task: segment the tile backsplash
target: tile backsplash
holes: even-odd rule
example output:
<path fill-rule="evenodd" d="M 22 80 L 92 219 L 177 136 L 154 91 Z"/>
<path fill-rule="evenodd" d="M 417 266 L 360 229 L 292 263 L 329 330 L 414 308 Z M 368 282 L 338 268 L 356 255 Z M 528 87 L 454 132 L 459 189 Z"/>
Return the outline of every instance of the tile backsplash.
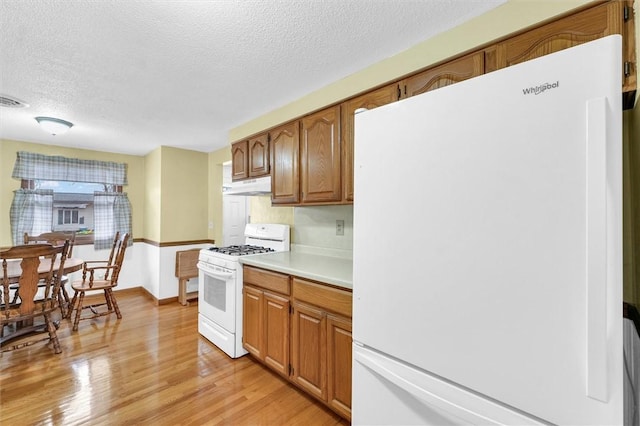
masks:
<path fill-rule="evenodd" d="M 353 251 L 353 205 L 337 205 L 333 206 L 294 207 L 294 225 L 292 229 L 292 241 L 296 244 L 317 247 Z M 336 220 L 344 220 L 344 235 L 336 235 Z"/>

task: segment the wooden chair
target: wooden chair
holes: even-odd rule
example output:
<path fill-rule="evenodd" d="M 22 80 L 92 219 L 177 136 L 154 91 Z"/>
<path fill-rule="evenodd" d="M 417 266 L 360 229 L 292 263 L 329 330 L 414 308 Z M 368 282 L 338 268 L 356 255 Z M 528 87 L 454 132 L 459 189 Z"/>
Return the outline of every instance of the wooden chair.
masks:
<path fill-rule="evenodd" d="M 24 244 L 39 243 L 46 243 L 51 244 L 54 246 L 63 245 L 65 241 L 69 241 L 69 248 L 67 257 L 72 257 L 73 248 L 76 235 L 76 231 L 62 231 L 58 232 L 49 232 L 38 235 L 31 236 L 27 233 L 24 233 Z M 65 312 L 71 308 L 70 299 L 66 287 L 66 285 L 69 281 L 68 275 L 64 275 L 61 279 L 61 286 L 60 297 L 65 300 L 60 300 L 60 308 L 63 317 L 67 317 L 69 313 Z M 15 298 L 19 297 L 19 292 L 16 290 L 14 297 Z"/>
<path fill-rule="evenodd" d="M 30 345 L 42 340 L 49 340 L 53 345 L 54 351 L 57 355 L 62 352 L 51 315 L 58 307 L 59 301 L 60 279 L 62 277 L 69 244 L 65 242 L 63 246 L 53 246 L 49 244 L 34 244 L 13 247 L 0 253 L 2 261 L 2 297 L 0 297 L 0 347 L 3 352 Z M 11 261 L 20 263 L 21 271 L 18 283 L 20 290 L 20 303 L 9 302 L 10 284 L 11 280 L 8 271 L 8 265 Z M 43 328 L 48 332 L 48 339 L 28 340 L 6 348 L 6 343 L 12 340 L 34 332 Z M 44 270 L 38 270 L 45 258 L 49 261 L 49 266 Z M 44 324 L 34 321 L 43 316 Z M 5 327 L 12 332 L 5 336 Z"/>
<path fill-rule="evenodd" d="M 100 316 L 109 315 L 114 312 L 119 320 L 122 318 L 117 302 L 112 290 L 117 286 L 119 274 L 121 270 L 130 234 L 126 233 L 121 237 L 116 233 L 108 260 L 104 261 L 85 261 L 83 264 L 82 280 L 72 282 L 71 286 L 74 291 L 74 295 L 72 301 L 72 308 L 69 312 L 68 317 L 71 318 L 71 310 L 75 309 L 76 311 L 73 327 L 73 331 L 77 331 L 80 320 L 96 318 Z M 84 303 L 85 292 L 95 290 L 104 290 L 105 302 L 85 306 Z M 90 309 L 93 314 L 92 316 L 82 317 L 82 313 L 83 309 Z M 105 305 L 107 306 L 107 311 L 98 312 L 97 308 Z"/>
<path fill-rule="evenodd" d="M 46 243 L 54 245 L 63 245 L 65 241 L 69 241 L 69 251 L 67 257 L 72 257 L 73 253 L 73 248 L 75 240 L 76 235 L 76 231 L 60 231 L 56 232 L 51 232 L 43 233 L 39 235 L 31 236 L 27 233 L 24 233 L 24 244 L 37 243 Z"/>

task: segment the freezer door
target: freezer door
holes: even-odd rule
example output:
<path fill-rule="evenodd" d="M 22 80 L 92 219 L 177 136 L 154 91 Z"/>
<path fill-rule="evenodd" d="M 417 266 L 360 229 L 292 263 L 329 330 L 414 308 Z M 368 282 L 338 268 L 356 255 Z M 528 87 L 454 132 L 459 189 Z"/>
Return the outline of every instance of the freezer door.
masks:
<path fill-rule="evenodd" d="M 389 425 L 393 424 L 412 425 L 539 425 L 546 423 L 493 401 L 487 399 L 412 367 L 356 344 L 353 349 L 353 384 L 352 419 L 353 425 Z M 359 392 L 365 388 L 368 392 Z"/>
<path fill-rule="evenodd" d="M 459 385 L 554 424 L 622 424 L 622 164 L 620 37 L 613 36 L 356 115 L 355 140 L 354 265 L 353 340 Z"/>

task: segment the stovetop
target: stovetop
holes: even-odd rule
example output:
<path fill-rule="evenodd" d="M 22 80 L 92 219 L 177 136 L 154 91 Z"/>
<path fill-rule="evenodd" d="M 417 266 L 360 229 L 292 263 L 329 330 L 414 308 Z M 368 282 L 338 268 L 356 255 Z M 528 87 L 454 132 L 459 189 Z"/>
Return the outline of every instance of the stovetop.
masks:
<path fill-rule="evenodd" d="M 247 224 L 245 228 L 245 238 L 242 244 L 219 247 L 203 248 L 199 254 L 199 264 L 218 267 L 233 270 L 241 270 L 241 257 L 251 255 L 262 255 L 277 252 L 288 251 L 290 248 L 290 238 L 289 240 L 290 229 L 288 225 L 278 224 Z"/>
<path fill-rule="evenodd" d="M 275 250 L 271 248 L 253 245 L 230 245 L 232 246 L 220 247 L 214 247 L 207 249 L 214 253 L 219 253 L 231 256 L 240 256 L 274 252 Z"/>

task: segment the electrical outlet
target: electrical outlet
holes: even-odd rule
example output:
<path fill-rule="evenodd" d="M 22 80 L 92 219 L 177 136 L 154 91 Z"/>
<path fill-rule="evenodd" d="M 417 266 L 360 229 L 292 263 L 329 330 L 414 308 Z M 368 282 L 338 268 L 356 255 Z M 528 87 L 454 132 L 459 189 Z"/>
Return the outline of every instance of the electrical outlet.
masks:
<path fill-rule="evenodd" d="M 344 220 L 336 220 L 336 235 L 344 235 Z"/>

